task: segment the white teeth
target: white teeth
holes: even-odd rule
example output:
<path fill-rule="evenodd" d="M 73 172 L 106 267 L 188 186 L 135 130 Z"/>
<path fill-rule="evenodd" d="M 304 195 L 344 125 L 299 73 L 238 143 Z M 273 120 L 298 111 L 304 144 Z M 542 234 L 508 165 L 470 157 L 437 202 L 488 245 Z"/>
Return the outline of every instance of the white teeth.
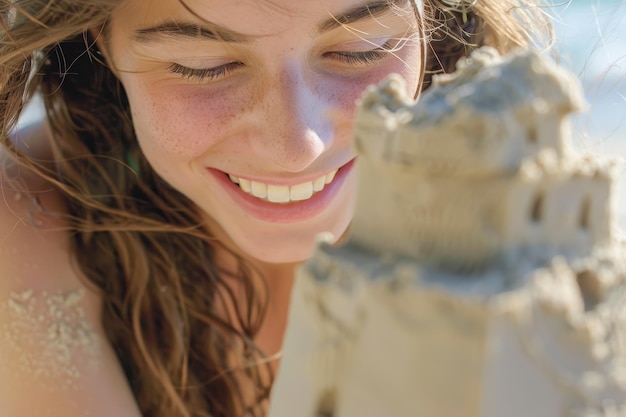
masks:
<path fill-rule="evenodd" d="M 228 173 L 230 181 L 239 185 L 242 190 L 250 195 L 276 203 L 287 203 L 291 201 L 301 201 L 309 199 L 315 193 L 323 190 L 327 184 L 333 181 L 338 170 L 335 170 L 312 181 L 298 184 L 290 186 L 286 185 L 280 185 L 268 184 L 237 177 Z"/>
<path fill-rule="evenodd" d="M 255 196 L 256 197 L 264 199 L 268 196 L 268 185 L 259 182 L 253 181 L 251 181 L 251 194 Z"/>
<path fill-rule="evenodd" d="M 239 180 L 239 184 L 241 188 L 241 189 L 247 193 L 251 193 L 251 181 L 241 178 Z"/>
<path fill-rule="evenodd" d="M 316 179 L 313 183 L 313 191 L 316 192 L 320 191 L 324 188 L 325 184 L 325 176 L 323 176 L 321 177 Z"/>
<path fill-rule="evenodd" d="M 297 185 L 291 186 L 290 193 L 290 199 L 293 201 L 300 201 L 305 200 L 309 198 L 313 195 L 313 184 L 311 181 L 306 183 L 299 184 Z"/>
<path fill-rule="evenodd" d="M 338 170 L 335 170 L 331 172 L 327 174 L 326 173 L 325 180 L 325 184 L 329 184 L 334 178 Z"/>
<path fill-rule="evenodd" d="M 285 203 L 290 201 L 290 195 L 289 186 L 283 185 L 267 185 L 268 195 L 268 200 L 272 202 L 281 203 Z"/>

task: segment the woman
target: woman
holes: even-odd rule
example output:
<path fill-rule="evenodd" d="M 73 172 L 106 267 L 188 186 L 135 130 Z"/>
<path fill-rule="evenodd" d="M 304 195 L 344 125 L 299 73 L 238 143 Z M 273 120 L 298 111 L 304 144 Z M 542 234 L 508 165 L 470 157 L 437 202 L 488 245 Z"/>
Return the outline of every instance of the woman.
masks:
<path fill-rule="evenodd" d="M 349 226 L 355 187 L 350 132 L 355 103 L 363 89 L 395 71 L 405 77 L 411 95 L 428 87 L 432 73 L 454 70 L 456 61 L 478 45 L 490 44 L 503 51 L 528 46 L 542 17 L 534 1 L 352 0 L 156 0 L 2 0 L 1 65 L 2 187 L 4 203 L 0 203 L 0 416 L 219 416 L 262 415 L 277 366 L 294 269 L 311 254 L 316 233 L 329 230 L 339 239 Z M 46 122 L 27 130 L 13 130 L 25 103 L 36 94 L 43 98 Z"/>

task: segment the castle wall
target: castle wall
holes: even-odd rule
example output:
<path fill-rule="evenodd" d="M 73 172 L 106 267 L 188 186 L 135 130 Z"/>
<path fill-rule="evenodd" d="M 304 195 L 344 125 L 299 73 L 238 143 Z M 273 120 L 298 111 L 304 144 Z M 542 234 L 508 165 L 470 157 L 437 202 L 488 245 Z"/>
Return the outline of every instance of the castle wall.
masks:
<path fill-rule="evenodd" d="M 326 248 L 318 248 L 313 262 L 300 270 L 295 286 L 290 323 L 297 323 L 297 327 L 291 326 L 285 337 L 285 353 L 274 391 L 276 396 L 269 416 L 313 416 L 364 417 L 399 416 L 478 417 L 482 406 L 483 386 L 476 382 L 483 377 L 486 364 L 488 322 L 487 311 L 478 303 L 452 301 L 435 290 L 407 291 L 419 278 L 419 267 L 407 262 L 405 270 L 394 262 L 388 270 L 384 262 L 369 253 L 346 245 L 339 256 Z M 299 401 L 279 401 L 292 397 Z"/>
<path fill-rule="evenodd" d="M 441 265 L 464 268 L 478 267 L 496 256 L 503 251 L 523 247 L 541 247 L 571 256 L 589 253 L 594 246 L 611 244 L 612 238 L 611 181 L 609 177 L 588 173 L 544 173 L 536 178 L 524 178 L 524 173 L 476 182 L 468 179 L 416 176 L 411 168 L 377 162 L 362 158 L 356 163 L 361 178 L 351 235 L 354 243 L 374 251 L 391 252 Z"/>
<path fill-rule="evenodd" d="M 559 257 L 540 268 L 520 268 L 530 259 L 518 259 L 511 264 L 501 264 L 476 274 L 454 273 L 424 267 L 421 263 L 392 255 L 380 257 L 349 243 L 337 249 L 323 242 L 311 260 L 300 269 L 294 289 L 281 369 L 273 393 L 270 417 L 304 416 L 369 417 L 393 416 L 482 417 L 585 417 L 626 415 L 626 388 L 623 369 L 626 320 L 623 289 L 625 265 L 622 257 L 597 258 L 583 266 L 588 285 L 581 285 L 581 273 Z M 598 295 L 593 287 L 606 279 L 601 274 L 622 272 Z M 588 308 L 587 298 L 601 304 L 601 308 Z"/>
<path fill-rule="evenodd" d="M 503 193 L 504 181 L 499 179 L 485 184 L 446 178 L 426 179 L 413 175 L 411 170 L 397 166 L 389 166 L 363 159 L 357 161 L 360 179 L 355 215 L 352 223 L 351 240 L 357 244 L 372 250 L 393 252 L 417 259 L 428 259 L 430 263 L 462 267 L 482 264 L 496 254 L 500 244 L 499 215 L 492 210 Z"/>

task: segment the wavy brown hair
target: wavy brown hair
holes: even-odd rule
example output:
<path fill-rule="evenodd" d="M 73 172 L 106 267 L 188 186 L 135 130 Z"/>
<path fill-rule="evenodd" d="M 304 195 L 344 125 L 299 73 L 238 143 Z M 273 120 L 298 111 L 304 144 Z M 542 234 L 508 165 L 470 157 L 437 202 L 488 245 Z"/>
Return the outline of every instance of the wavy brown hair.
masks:
<path fill-rule="evenodd" d="M 72 238 L 71 254 L 86 279 L 103 297 L 102 325 L 115 350 L 144 417 L 231 417 L 243 414 L 262 415 L 262 410 L 247 403 L 248 391 L 259 404 L 268 398 L 272 374 L 256 365 L 263 356 L 252 342 L 264 316 L 268 294 L 263 284 L 241 258 L 236 272 L 220 270 L 214 261 L 215 248 L 220 244 L 204 226 L 200 215 L 189 200 L 157 176 L 139 150 L 125 93 L 94 44 L 93 29 L 102 28 L 120 0 L 0 0 L 0 128 L 3 145 L 16 163 L 54 186 L 67 202 L 68 212 L 56 214 L 63 217 Z M 504 52 L 515 47 L 529 47 L 548 26 L 542 12 L 533 0 L 479 0 L 467 15 L 449 9 L 445 2 L 426 0 L 421 21 L 428 53 L 424 65 L 424 89 L 430 84 L 431 74 L 452 71 L 458 59 L 480 45 L 491 45 Z M 54 158 L 47 161 L 27 157 L 9 138 L 25 105 L 36 93 L 43 98 Z M 244 304 L 237 306 L 231 283 L 233 278 L 245 288 Z M 236 316 L 228 318 L 222 313 L 230 303 L 235 305 Z M 19 181 L 13 181 L 12 187 L 23 187 Z"/>

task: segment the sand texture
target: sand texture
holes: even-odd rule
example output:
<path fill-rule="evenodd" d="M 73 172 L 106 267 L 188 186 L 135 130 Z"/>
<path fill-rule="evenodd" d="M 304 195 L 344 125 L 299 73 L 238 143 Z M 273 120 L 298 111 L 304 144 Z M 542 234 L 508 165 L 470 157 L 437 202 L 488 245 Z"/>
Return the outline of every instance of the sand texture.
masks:
<path fill-rule="evenodd" d="M 615 184 L 621 161 L 578 152 L 570 145 L 569 114 L 584 107 L 579 81 L 547 58 L 532 52 L 518 52 L 502 58 L 485 47 L 460 64 L 456 73 L 443 76 L 416 103 L 405 96 L 403 80 L 393 76 L 364 93 L 356 120 L 354 144 L 359 153 L 359 194 L 350 240 L 341 247 L 332 247 L 323 235 L 313 258 L 300 269 L 294 289 L 281 366 L 272 397 L 270 417 L 368 417 L 393 416 L 484 417 L 605 417 L 626 415 L 626 247 L 616 227 Z"/>

